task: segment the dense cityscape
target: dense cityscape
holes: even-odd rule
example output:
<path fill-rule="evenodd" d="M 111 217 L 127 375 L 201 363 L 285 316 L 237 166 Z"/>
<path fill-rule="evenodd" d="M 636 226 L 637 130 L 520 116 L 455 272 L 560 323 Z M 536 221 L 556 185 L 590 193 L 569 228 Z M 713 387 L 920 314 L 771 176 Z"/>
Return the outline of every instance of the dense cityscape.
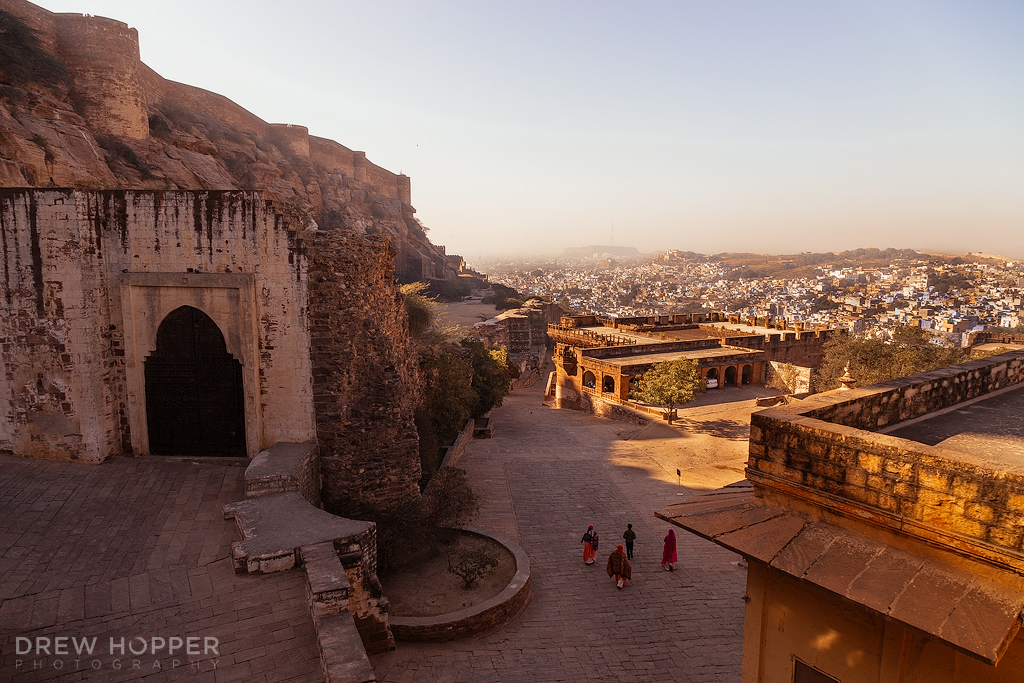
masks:
<path fill-rule="evenodd" d="M 550 297 L 571 312 L 620 317 L 717 310 L 763 326 L 840 327 L 857 333 L 905 325 L 917 326 L 965 346 L 970 334 L 989 327 L 1018 328 L 1023 324 L 1024 262 L 977 255 L 942 257 L 902 250 L 889 260 L 890 253 L 871 250 L 836 255 L 835 262 L 812 263 L 824 255 L 816 255 L 807 266 L 790 256 L 758 257 L 763 263 L 672 250 L 655 256 L 615 256 L 602 252 L 587 256 L 544 261 L 487 264 L 492 280 L 515 289 L 525 297 Z"/>

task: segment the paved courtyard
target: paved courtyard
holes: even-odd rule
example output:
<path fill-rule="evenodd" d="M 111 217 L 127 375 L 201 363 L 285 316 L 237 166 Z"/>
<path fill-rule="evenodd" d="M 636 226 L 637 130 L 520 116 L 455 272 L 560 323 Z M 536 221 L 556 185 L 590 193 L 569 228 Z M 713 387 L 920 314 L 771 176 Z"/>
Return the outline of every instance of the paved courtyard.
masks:
<path fill-rule="evenodd" d="M 217 683 L 224 681 L 304 683 L 323 680 L 312 621 L 306 606 L 303 572 L 295 571 L 262 576 L 235 576 L 229 558 L 229 546 L 238 532 L 222 517 L 222 505 L 243 498 L 244 460 L 202 464 L 158 458 L 117 458 L 97 466 L 0 456 L 0 681 L 123 681 Z M 50 654 L 17 654 L 17 638 L 58 637 L 97 639 L 93 656 L 77 653 L 69 641 L 68 654 L 57 655 L 50 640 Z M 183 644 L 172 657 L 166 645 L 153 654 L 154 638 L 217 638 L 217 652 L 205 651 L 205 641 L 196 641 L 200 654 L 189 657 Z M 124 652 L 110 653 L 110 639 L 125 642 Z"/>
<path fill-rule="evenodd" d="M 682 411 L 674 428 L 658 422 L 646 428 L 541 406 L 540 384 L 511 396 L 494 413 L 498 427 L 492 440 L 474 440 L 461 463 L 486 502 L 475 524 L 518 540 L 533 562 L 533 602 L 514 622 L 489 635 L 443 645 L 400 644 L 400 650 L 374 658 L 375 672 L 384 681 L 738 681 L 745 574 L 736 556 L 686 534 L 679 534 L 681 566 L 670 574 L 660 568 L 660 542 L 668 527 L 653 518 L 654 509 L 742 478 L 753 393 L 746 389 L 707 398 Z M 294 571 L 262 576 L 234 575 L 228 555 L 237 531 L 221 516 L 223 504 L 242 499 L 244 460 L 194 462 L 162 458 L 118 458 L 97 466 L 0 456 L 0 681 L 75 681 L 310 682 L 322 680 L 315 637 L 304 594 L 304 574 Z M 632 584 L 620 592 L 604 574 L 603 563 L 629 522 L 638 533 Z M 217 638 L 216 653 L 167 653 L 170 637 Z M 579 538 L 591 522 L 603 538 L 597 566 L 583 566 Z M 74 641 L 67 641 L 68 654 L 57 654 L 55 637 L 97 639 L 94 654 L 75 654 Z M 18 653 L 18 638 L 49 638 L 50 653 Z M 124 653 L 110 650 L 110 639 L 125 641 Z M 713 399 L 744 398 L 743 402 L 712 404 Z M 166 643 L 153 654 L 154 638 Z"/>
<path fill-rule="evenodd" d="M 643 430 L 632 425 L 542 406 L 539 388 L 507 396 L 504 405 L 493 412 L 497 427 L 493 439 L 473 441 L 460 463 L 486 501 L 475 524 L 517 540 L 531 556 L 534 599 L 522 615 L 500 630 L 477 638 L 440 645 L 400 644 L 398 650 L 372 659 L 380 681 L 486 682 L 491 681 L 740 681 L 745 571 L 737 556 L 690 535 L 678 533 L 680 564 L 671 574 L 660 567 L 661 541 L 669 526 L 653 517 L 653 510 L 743 478 L 750 415 L 757 390 L 729 389 L 680 412 L 680 421 L 674 428 L 658 422 Z M 604 572 L 604 563 L 629 522 L 638 534 L 632 582 L 620 592 Z M 598 565 L 587 567 L 582 564 L 580 538 L 591 522 L 602 536 Z M 713 399 L 745 399 L 740 402 L 713 404 Z"/>

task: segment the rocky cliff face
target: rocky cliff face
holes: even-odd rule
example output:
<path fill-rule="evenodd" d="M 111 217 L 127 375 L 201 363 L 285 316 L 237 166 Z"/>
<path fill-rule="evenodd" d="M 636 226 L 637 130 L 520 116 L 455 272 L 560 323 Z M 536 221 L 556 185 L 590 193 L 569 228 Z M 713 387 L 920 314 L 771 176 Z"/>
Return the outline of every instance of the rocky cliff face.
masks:
<path fill-rule="evenodd" d="M 374 165 L 365 155 L 330 140 L 310 136 L 303 126 L 269 124 L 220 95 L 163 79 L 139 60 L 137 32 L 116 20 L 73 14 L 55 14 L 22 0 L 0 0 L 0 187 L 54 187 L 92 189 L 211 190 L 260 190 L 284 201 L 320 229 L 389 237 L 396 252 L 395 271 L 410 279 L 453 277 L 455 272 L 442 246 L 432 245 L 413 214 L 410 179 Z"/>

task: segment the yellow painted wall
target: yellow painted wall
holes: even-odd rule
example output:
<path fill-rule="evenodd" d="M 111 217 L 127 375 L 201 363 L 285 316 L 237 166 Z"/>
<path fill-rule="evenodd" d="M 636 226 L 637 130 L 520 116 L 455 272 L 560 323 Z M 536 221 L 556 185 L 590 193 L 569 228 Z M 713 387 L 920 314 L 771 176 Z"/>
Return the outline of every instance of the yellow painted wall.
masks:
<path fill-rule="evenodd" d="M 794 657 L 845 683 L 1024 683 L 1024 637 L 1018 635 L 997 668 L 958 652 L 938 641 L 909 630 L 877 614 L 841 599 L 817 587 L 768 568 L 762 562 L 750 561 L 748 577 L 744 637 L 743 683 L 792 683 Z"/>

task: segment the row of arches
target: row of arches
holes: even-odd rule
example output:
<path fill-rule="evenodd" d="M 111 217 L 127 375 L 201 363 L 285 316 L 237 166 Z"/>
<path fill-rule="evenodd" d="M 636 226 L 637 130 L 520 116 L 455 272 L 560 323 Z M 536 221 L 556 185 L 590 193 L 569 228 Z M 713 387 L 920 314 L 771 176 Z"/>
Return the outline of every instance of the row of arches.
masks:
<path fill-rule="evenodd" d="M 740 386 L 749 384 L 755 381 L 755 372 L 753 364 L 744 364 L 702 369 L 703 390 L 720 388 L 724 386 Z M 602 394 L 616 394 L 616 378 L 611 375 L 602 375 L 600 390 Z M 587 370 L 582 377 L 582 384 L 586 389 L 597 390 L 598 386 L 598 379 L 594 372 Z M 635 375 L 628 378 L 628 390 L 632 391 L 637 388 L 641 375 Z"/>
<path fill-rule="evenodd" d="M 739 386 L 749 384 L 753 381 L 753 367 L 750 363 L 740 366 L 726 366 L 720 374 L 719 368 L 709 368 L 704 374 L 706 380 L 714 380 L 718 382 L 720 386 Z"/>

